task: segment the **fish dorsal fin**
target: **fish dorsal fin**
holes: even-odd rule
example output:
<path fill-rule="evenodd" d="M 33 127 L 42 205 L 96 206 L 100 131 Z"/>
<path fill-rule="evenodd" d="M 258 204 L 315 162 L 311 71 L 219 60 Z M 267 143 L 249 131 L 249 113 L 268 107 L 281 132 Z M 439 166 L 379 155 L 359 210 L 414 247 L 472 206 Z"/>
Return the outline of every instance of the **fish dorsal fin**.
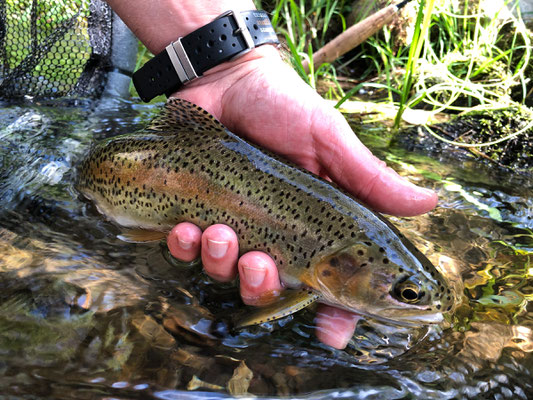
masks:
<path fill-rule="evenodd" d="M 160 113 L 150 124 L 148 129 L 159 131 L 163 134 L 167 134 L 171 135 L 177 131 L 187 130 L 193 132 L 207 132 L 214 133 L 225 136 L 227 130 L 216 118 L 207 111 L 200 107 L 186 100 L 175 98 L 170 98 L 166 103 Z"/>

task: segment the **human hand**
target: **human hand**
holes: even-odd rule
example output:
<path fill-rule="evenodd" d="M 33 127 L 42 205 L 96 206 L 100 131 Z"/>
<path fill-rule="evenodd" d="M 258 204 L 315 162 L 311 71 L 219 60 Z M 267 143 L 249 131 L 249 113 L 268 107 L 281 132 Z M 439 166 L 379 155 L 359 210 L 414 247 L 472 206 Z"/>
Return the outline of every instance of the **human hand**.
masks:
<path fill-rule="evenodd" d="M 233 280 L 238 272 L 240 279 L 240 294 L 244 302 L 249 305 L 260 305 L 264 296 L 279 293 L 282 289 L 276 265 L 270 256 L 258 251 L 250 251 L 239 258 L 238 241 L 237 236 L 229 226 L 219 224 L 210 226 L 203 232 L 196 226 L 188 222 L 184 222 L 177 225 L 168 235 L 167 242 L 169 250 L 174 257 L 187 262 L 192 261 L 201 256 L 203 267 L 207 274 L 213 278 L 224 282 Z M 339 349 L 344 348 L 352 336 L 359 318 L 358 315 L 330 306 L 320 305 L 317 312 L 316 325 L 316 335 L 324 343 Z"/>
<path fill-rule="evenodd" d="M 404 180 L 371 154 L 356 137 L 342 115 L 328 104 L 313 90 L 305 84 L 287 64 L 283 62 L 275 48 L 265 45 L 254 49 L 242 57 L 222 64 L 206 72 L 202 78 L 190 83 L 175 95 L 199 105 L 213 114 L 232 131 L 293 161 L 312 172 L 336 182 L 375 210 L 396 215 L 414 215 L 428 211 L 435 206 L 437 199 L 435 193 L 415 186 Z M 202 258 L 207 273 L 219 280 L 231 280 L 240 272 L 241 293 L 245 302 L 253 305 L 262 294 L 281 288 L 276 268 L 272 260 L 267 254 L 256 252 L 245 254 L 239 259 L 237 238 L 230 228 L 218 225 L 208 228 L 202 235 L 199 229 L 189 224 L 179 224 L 167 238 L 171 253 L 178 258 L 189 260 L 198 256 L 201 248 Z M 231 9 L 238 11 L 254 9 L 252 0 L 221 0 L 216 2 L 205 0 L 162 0 L 154 3 L 142 0 L 106 0 L 154 55 L 163 51 L 166 45 L 204 25 L 226 10 Z M 358 316 L 324 305 L 317 314 L 317 335 L 322 342 L 342 349 L 352 336 Z"/>
<path fill-rule="evenodd" d="M 213 114 L 232 131 L 293 161 L 316 174 L 334 181 L 376 210 L 397 215 L 414 215 L 427 211 L 436 205 L 436 196 L 433 192 L 418 187 L 406 181 L 374 156 L 356 137 L 342 115 L 302 81 L 288 65 L 283 62 L 273 47 L 263 46 L 235 61 L 218 66 L 175 95 L 202 106 Z M 223 281 L 233 280 L 239 272 L 241 296 L 247 304 L 256 305 L 263 294 L 282 289 L 275 264 L 267 254 L 254 251 L 239 257 L 237 236 L 229 227 L 222 225 L 211 226 L 202 233 L 195 225 L 184 223 L 174 227 L 168 238 L 169 248 L 174 257 L 187 261 L 201 255 L 205 271 L 214 278 Z M 353 313 L 322 305 L 317 315 L 317 335 L 321 341 L 337 348 L 344 348 L 352 335 L 359 317 Z"/>

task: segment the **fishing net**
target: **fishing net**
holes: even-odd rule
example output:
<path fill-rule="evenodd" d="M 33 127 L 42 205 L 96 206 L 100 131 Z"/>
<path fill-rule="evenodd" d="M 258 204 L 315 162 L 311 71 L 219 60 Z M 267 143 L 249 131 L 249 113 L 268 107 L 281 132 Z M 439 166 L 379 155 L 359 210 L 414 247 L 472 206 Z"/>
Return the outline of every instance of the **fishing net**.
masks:
<path fill-rule="evenodd" d="M 0 98 L 5 99 L 25 97 L 50 98 L 70 96 L 95 98 L 99 97 L 104 89 L 111 51 L 112 13 L 108 5 L 102 0 L 0 0 Z"/>

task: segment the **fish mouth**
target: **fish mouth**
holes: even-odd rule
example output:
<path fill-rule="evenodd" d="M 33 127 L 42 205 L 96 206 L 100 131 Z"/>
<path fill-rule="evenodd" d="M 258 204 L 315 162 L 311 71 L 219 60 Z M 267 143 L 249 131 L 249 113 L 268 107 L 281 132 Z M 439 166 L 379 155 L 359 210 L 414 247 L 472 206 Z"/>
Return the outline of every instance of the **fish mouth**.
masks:
<path fill-rule="evenodd" d="M 401 326 L 412 327 L 424 325 L 434 325 L 439 324 L 445 321 L 443 312 L 439 312 L 423 313 L 425 312 L 401 315 L 401 311 L 406 311 L 400 308 L 389 308 L 382 311 L 385 311 L 381 313 L 362 310 L 357 310 L 341 307 L 355 314 L 369 318 L 378 321 L 397 326 Z M 338 308 L 340 304 L 334 304 L 329 303 L 327 304 Z"/>
<path fill-rule="evenodd" d="M 337 303 L 333 303 L 319 300 L 319 302 L 335 307 L 339 307 L 358 315 L 389 324 L 397 326 L 414 327 L 425 325 L 434 325 L 439 324 L 445 321 L 443 312 L 422 313 L 407 315 L 400 315 L 403 309 L 399 308 L 392 308 L 384 309 L 385 313 L 380 313 L 362 310 L 354 310 L 353 308 L 345 307 Z"/>
<path fill-rule="evenodd" d="M 404 321 L 401 316 L 399 319 L 402 323 L 411 324 L 417 324 L 421 323 L 428 324 L 438 324 L 444 322 L 444 317 L 442 313 L 434 313 L 430 314 L 425 314 L 410 316 L 406 316 Z"/>
<path fill-rule="evenodd" d="M 395 316 L 394 318 L 370 313 L 356 313 L 361 315 L 378 321 L 397 326 L 408 327 L 419 327 L 423 325 L 436 325 L 444 322 L 444 317 L 441 313 L 437 313 L 407 316 Z"/>

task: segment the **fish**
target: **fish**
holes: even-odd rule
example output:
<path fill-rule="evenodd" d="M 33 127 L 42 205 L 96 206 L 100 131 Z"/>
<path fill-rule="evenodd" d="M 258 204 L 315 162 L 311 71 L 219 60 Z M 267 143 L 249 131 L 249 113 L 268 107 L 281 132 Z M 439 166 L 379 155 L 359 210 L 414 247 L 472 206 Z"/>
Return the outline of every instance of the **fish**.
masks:
<path fill-rule="evenodd" d="M 133 241 L 163 239 L 176 224 L 185 221 L 198 225 L 202 230 L 215 223 L 222 223 L 232 227 L 238 237 L 241 254 L 254 250 L 264 251 L 272 257 L 278 268 L 281 282 L 285 290 L 267 306 L 250 313 L 235 325 L 243 327 L 277 319 L 304 308 L 317 301 L 376 319 L 404 325 L 423 325 L 440 323 L 453 308 L 455 298 L 444 275 L 385 217 L 367 207 L 339 187 L 243 139 L 226 129 L 216 118 L 200 107 L 181 99 L 171 98 L 148 127 L 136 133 L 116 136 L 94 145 L 78 167 L 76 188 L 85 197 L 94 203 L 99 211 L 111 221 L 131 231 L 122 238 Z"/>

